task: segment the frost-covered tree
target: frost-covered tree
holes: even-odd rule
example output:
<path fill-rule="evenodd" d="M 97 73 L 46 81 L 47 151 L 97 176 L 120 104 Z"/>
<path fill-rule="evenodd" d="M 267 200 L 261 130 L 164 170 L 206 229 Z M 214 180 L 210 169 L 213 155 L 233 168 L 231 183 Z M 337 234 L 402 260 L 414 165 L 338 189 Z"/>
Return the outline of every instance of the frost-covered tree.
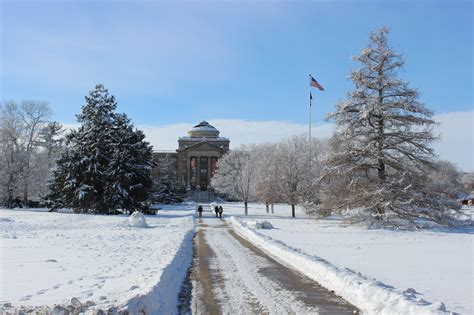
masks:
<path fill-rule="evenodd" d="M 454 164 L 448 161 L 442 160 L 438 160 L 428 166 L 425 171 L 427 175 L 427 185 L 430 185 L 431 190 L 435 190 L 440 192 L 443 194 L 448 194 L 453 199 L 457 199 L 463 191 L 463 186 L 461 182 L 461 174 L 457 168 Z"/>
<path fill-rule="evenodd" d="M 276 146 L 275 144 L 262 144 L 255 147 L 256 170 L 255 181 L 255 189 L 256 197 L 266 205 L 266 212 L 269 213 L 270 211 L 269 207 L 271 207 L 272 213 L 274 213 L 274 209 L 273 205 L 281 200 L 277 165 Z"/>
<path fill-rule="evenodd" d="M 38 139 L 36 142 L 37 148 L 31 158 L 31 169 L 29 180 L 29 194 L 34 198 L 39 198 L 40 202 L 44 202 L 44 199 L 49 192 L 48 187 L 48 181 L 52 173 L 53 168 L 57 159 L 58 159 L 62 148 L 64 130 L 59 122 L 54 121 L 49 123 L 39 132 Z"/>
<path fill-rule="evenodd" d="M 276 156 L 275 160 L 277 164 L 278 174 L 278 183 L 281 195 L 284 201 L 290 205 L 292 210 L 292 217 L 295 217 L 295 206 L 302 200 L 302 196 L 308 192 L 308 184 L 312 177 L 311 174 L 309 164 L 309 149 L 307 137 L 302 136 L 297 136 L 284 140 L 278 143 L 275 152 Z"/>
<path fill-rule="evenodd" d="M 22 163 L 23 159 L 23 148 L 22 139 L 24 132 L 23 120 L 17 104 L 13 101 L 5 101 L 0 106 L 0 205 L 10 208 L 14 206 L 14 201 L 19 195 L 21 184 L 21 179 L 23 171 Z"/>
<path fill-rule="evenodd" d="M 387 37 L 388 29 L 380 29 L 371 33 L 368 46 L 355 59 L 361 63 L 361 68 L 352 72 L 349 76 L 356 88 L 348 94 L 348 99 L 336 106 L 336 111 L 328 116 L 336 123 L 336 131 L 332 141 L 337 143 L 338 148 L 328 159 L 328 166 L 326 177 L 339 176 L 348 181 L 350 185 L 344 195 L 333 195 L 340 207 L 352 209 L 367 209 L 370 218 L 379 223 L 393 223 L 399 219 L 412 221 L 420 218 L 441 222 L 451 208 L 451 204 L 444 203 L 445 195 L 441 194 L 433 196 L 425 184 L 425 168 L 433 159 L 433 150 L 430 146 L 435 137 L 432 131 L 433 122 L 432 118 L 433 112 L 419 101 L 419 93 L 398 77 L 398 72 L 404 64 L 402 57 L 389 46 Z"/>
<path fill-rule="evenodd" d="M 71 207 L 77 212 L 99 213 L 112 214 L 118 209 L 132 211 L 142 209 L 144 203 L 147 199 L 152 185 L 151 171 L 152 163 L 152 147 L 145 141 L 143 132 L 135 129 L 126 115 L 115 113 L 116 105 L 115 97 L 110 95 L 103 85 L 98 84 L 86 98 L 86 102 L 77 118 L 81 126 L 76 130 L 71 131 L 66 137 L 65 149 L 58 160 L 57 165 L 50 183 L 52 207 Z"/>
<path fill-rule="evenodd" d="M 463 186 L 464 191 L 468 193 L 474 192 L 474 172 L 467 172 L 462 174 L 460 179 L 461 183 Z"/>
<path fill-rule="evenodd" d="M 217 191 L 225 194 L 244 202 L 245 211 L 245 215 L 248 215 L 248 202 L 255 197 L 256 162 L 255 156 L 254 155 L 255 151 L 253 146 L 242 146 L 241 148 L 229 152 L 218 161 L 216 173 L 212 179 L 212 186 Z"/>
<path fill-rule="evenodd" d="M 0 106 L 0 145 L 1 149 L 0 166 L 0 184 L 1 198 L 6 206 L 11 207 L 14 198 L 19 206 L 19 200 L 22 199 L 23 206 L 29 206 L 32 199 L 37 199 L 40 193 L 45 187 L 48 167 L 47 162 L 44 156 L 45 151 L 42 145 L 42 130 L 48 125 L 48 118 L 51 112 L 47 103 L 42 101 L 26 100 L 18 102 L 12 100 L 3 102 Z"/>
<path fill-rule="evenodd" d="M 37 172 L 40 167 L 39 160 L 36 155 L 40 146 L 41 131 L 47 126 L 49 118 L 51 114 L 51 110 L 47 102 L 31 100 L 25 100 L 20 103 L 24 132 L 24 144 L 22 185 L 23 193 L 23 202 L 27 205 L 29 196 L 30 184 L 35 185 L 40 184 L 31 179 L 37 178 Z M 32 162 L 38 162 L 35 164 Z"/>
<path fill-rule="evenodd" d="M 317 210 L 321 202 L 321 198 L 322 188 L 320 179 L 323 177 L 324 163 L 328 150 L 328 143 L 327 139 L 311 138 L 311 149 L 306 148 L 305 152 L 301 153 L 301 157 L 310 161 L 310 166 L 302 165 L 300 166 L 305 168 L 304 173 L 305 174 L 304 179 L 301 184 L 300 195 L 301 204 L 302 204 L 308 214 L 314 214 Z"/>
<path fill-rule="evenodd" d="M 152 203 L 173 204 L 182 202 L 182 195 L 177 183 L 176 165 L 172 159 L 167 157 L 162 160 L 158 161 L 158 171 L 157 178 L 154 182 L 154 186 L 151 198 Z"/>

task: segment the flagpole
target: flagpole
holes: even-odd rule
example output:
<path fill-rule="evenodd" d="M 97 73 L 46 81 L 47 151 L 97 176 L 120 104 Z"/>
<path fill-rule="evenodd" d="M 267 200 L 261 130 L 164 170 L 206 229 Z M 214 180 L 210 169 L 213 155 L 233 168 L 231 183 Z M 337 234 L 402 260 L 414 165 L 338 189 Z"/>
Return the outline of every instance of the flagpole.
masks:
<path fill-rule="evenodd" d="M 309 124 L 309 138 L 308 136 L 309 142 L 309 174 L 311 174 L 311 166 L 312 154 L 311 127 L 311 115 L 312 105 L 311 88 L 311 84 L 309 84 L 309 96 L 308 94 L 309 100 L 309 120 L 308 118 Z M 310 83 L 311 81 L 311 75 L 309 75 Z"/>

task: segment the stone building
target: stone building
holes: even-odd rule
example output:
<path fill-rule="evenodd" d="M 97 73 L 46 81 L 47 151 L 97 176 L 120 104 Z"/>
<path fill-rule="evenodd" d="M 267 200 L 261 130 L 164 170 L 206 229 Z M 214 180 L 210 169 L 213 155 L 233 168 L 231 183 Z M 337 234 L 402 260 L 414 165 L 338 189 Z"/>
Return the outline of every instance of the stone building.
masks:
<path fill-rule="evenodd" d="M 171 165 L 175 169 L 177 182 L 183 191 L 206 191 L 210 189 L 210 181 L 216 170 L 217 162 L 225 153 L 229 151 L 229 139 L 224 137 L 220 137 L 220 132 L 206 121 L 203 121 L 193 127 L 188 131 L 188 135 L 178 139 L 178 147 L 176 152 L 170 151 L 158 151 L 153 154 L 155 161 L 157 165 L 153 171 L 154 176 L 159 176 L 160 172 L 159 165 Z M 171 163 L 162 163 L 166 160 L 171 160 Z"/>

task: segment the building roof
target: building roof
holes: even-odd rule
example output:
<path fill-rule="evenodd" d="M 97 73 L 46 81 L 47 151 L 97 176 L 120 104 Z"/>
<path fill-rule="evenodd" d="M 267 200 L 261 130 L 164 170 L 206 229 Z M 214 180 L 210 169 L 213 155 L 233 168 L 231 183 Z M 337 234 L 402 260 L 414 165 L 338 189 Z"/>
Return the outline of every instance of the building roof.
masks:
<path fill-rule="evenodd" d="M 211 125 L 206 121 L 201 121 L 200 123 L 196 125 L 189 131 L 188 132 L 189 137 L 192 138 L 218 138 L 220 133 L 215 127 Z"/>

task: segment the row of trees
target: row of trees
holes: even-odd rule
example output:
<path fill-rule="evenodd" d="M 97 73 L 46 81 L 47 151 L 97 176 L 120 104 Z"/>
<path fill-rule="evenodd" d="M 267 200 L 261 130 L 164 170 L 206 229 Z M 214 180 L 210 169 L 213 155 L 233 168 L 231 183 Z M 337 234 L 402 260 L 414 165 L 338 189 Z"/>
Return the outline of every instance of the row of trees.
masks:
<path fill-rule="evenodd" d="M 62 126 L 57 122 L 50 120 L 51 111 L 49 106 L 46 102 L 33 100 L 25 100 L 18 103 L 11 100 L 0 103 L 0 205 L 10 207 L 21 204 L 26 206 L 33 200 L 37 200 L 47 192 L 47 181 L 55 161 L 58 156 L 62 146 L 61 138 L 63 131 Z"/>
<path fill-rule="evenodd" d="M 245 147 L 230 153 L 219 162 L 217 174 L 213 179 L 213 187 L 242 201 L 259 200 L 269 204 L 282 200 L 292 206 L 292 215 L 295 216 L 295 204 L 300 203 L 318 214 L 341 213 L 353 219 L 366 221 L 372 224 L 394 225 L 425 220 L 448 224 L 452 221 L 459 207 L 456 198 L 461 189 L 458 172 L 450 163 L 436 160 L 431 144 L 436 138 L 432 129 L 435 124 L 432 111 L 419 101 L 419 93 L 397 76 L 404 63 L 401 55 L 393 51 L 388 43 L 386 28 L 371 33 L 368 45 L 355 60 L 362 66 L 351 73 L 349 77 L 355 85 L 346 100 L 336 106 L 336 111 L 328 115 L 328 119 L 335 123 L 336 130 L 332 138 L 325 142 L 313 140 L 311 145 L 306 137 L 296 137 L 279 143 Z"/>
<path fill-rule="evenodd" d="M 313 201 L 316 197 L 318 181 L 321 175 L 327 144 L 326 140 L 313 139 L 310 146 L 306 137 L 302 136 L 296 136 L 277 143 L 245 146 L 230 152 L 220 159 L 216 174 L 212 180 L 212 187 L 218 191 L 245 202 L 245 214 L 248 214 L 248 202 L 257 200 L 264 202 L 267 206 L 267 213 L 274 203 L 283 202 L 291 205 L 293 218 L 295 214 L 295 206 L 303 201 Z"/>

